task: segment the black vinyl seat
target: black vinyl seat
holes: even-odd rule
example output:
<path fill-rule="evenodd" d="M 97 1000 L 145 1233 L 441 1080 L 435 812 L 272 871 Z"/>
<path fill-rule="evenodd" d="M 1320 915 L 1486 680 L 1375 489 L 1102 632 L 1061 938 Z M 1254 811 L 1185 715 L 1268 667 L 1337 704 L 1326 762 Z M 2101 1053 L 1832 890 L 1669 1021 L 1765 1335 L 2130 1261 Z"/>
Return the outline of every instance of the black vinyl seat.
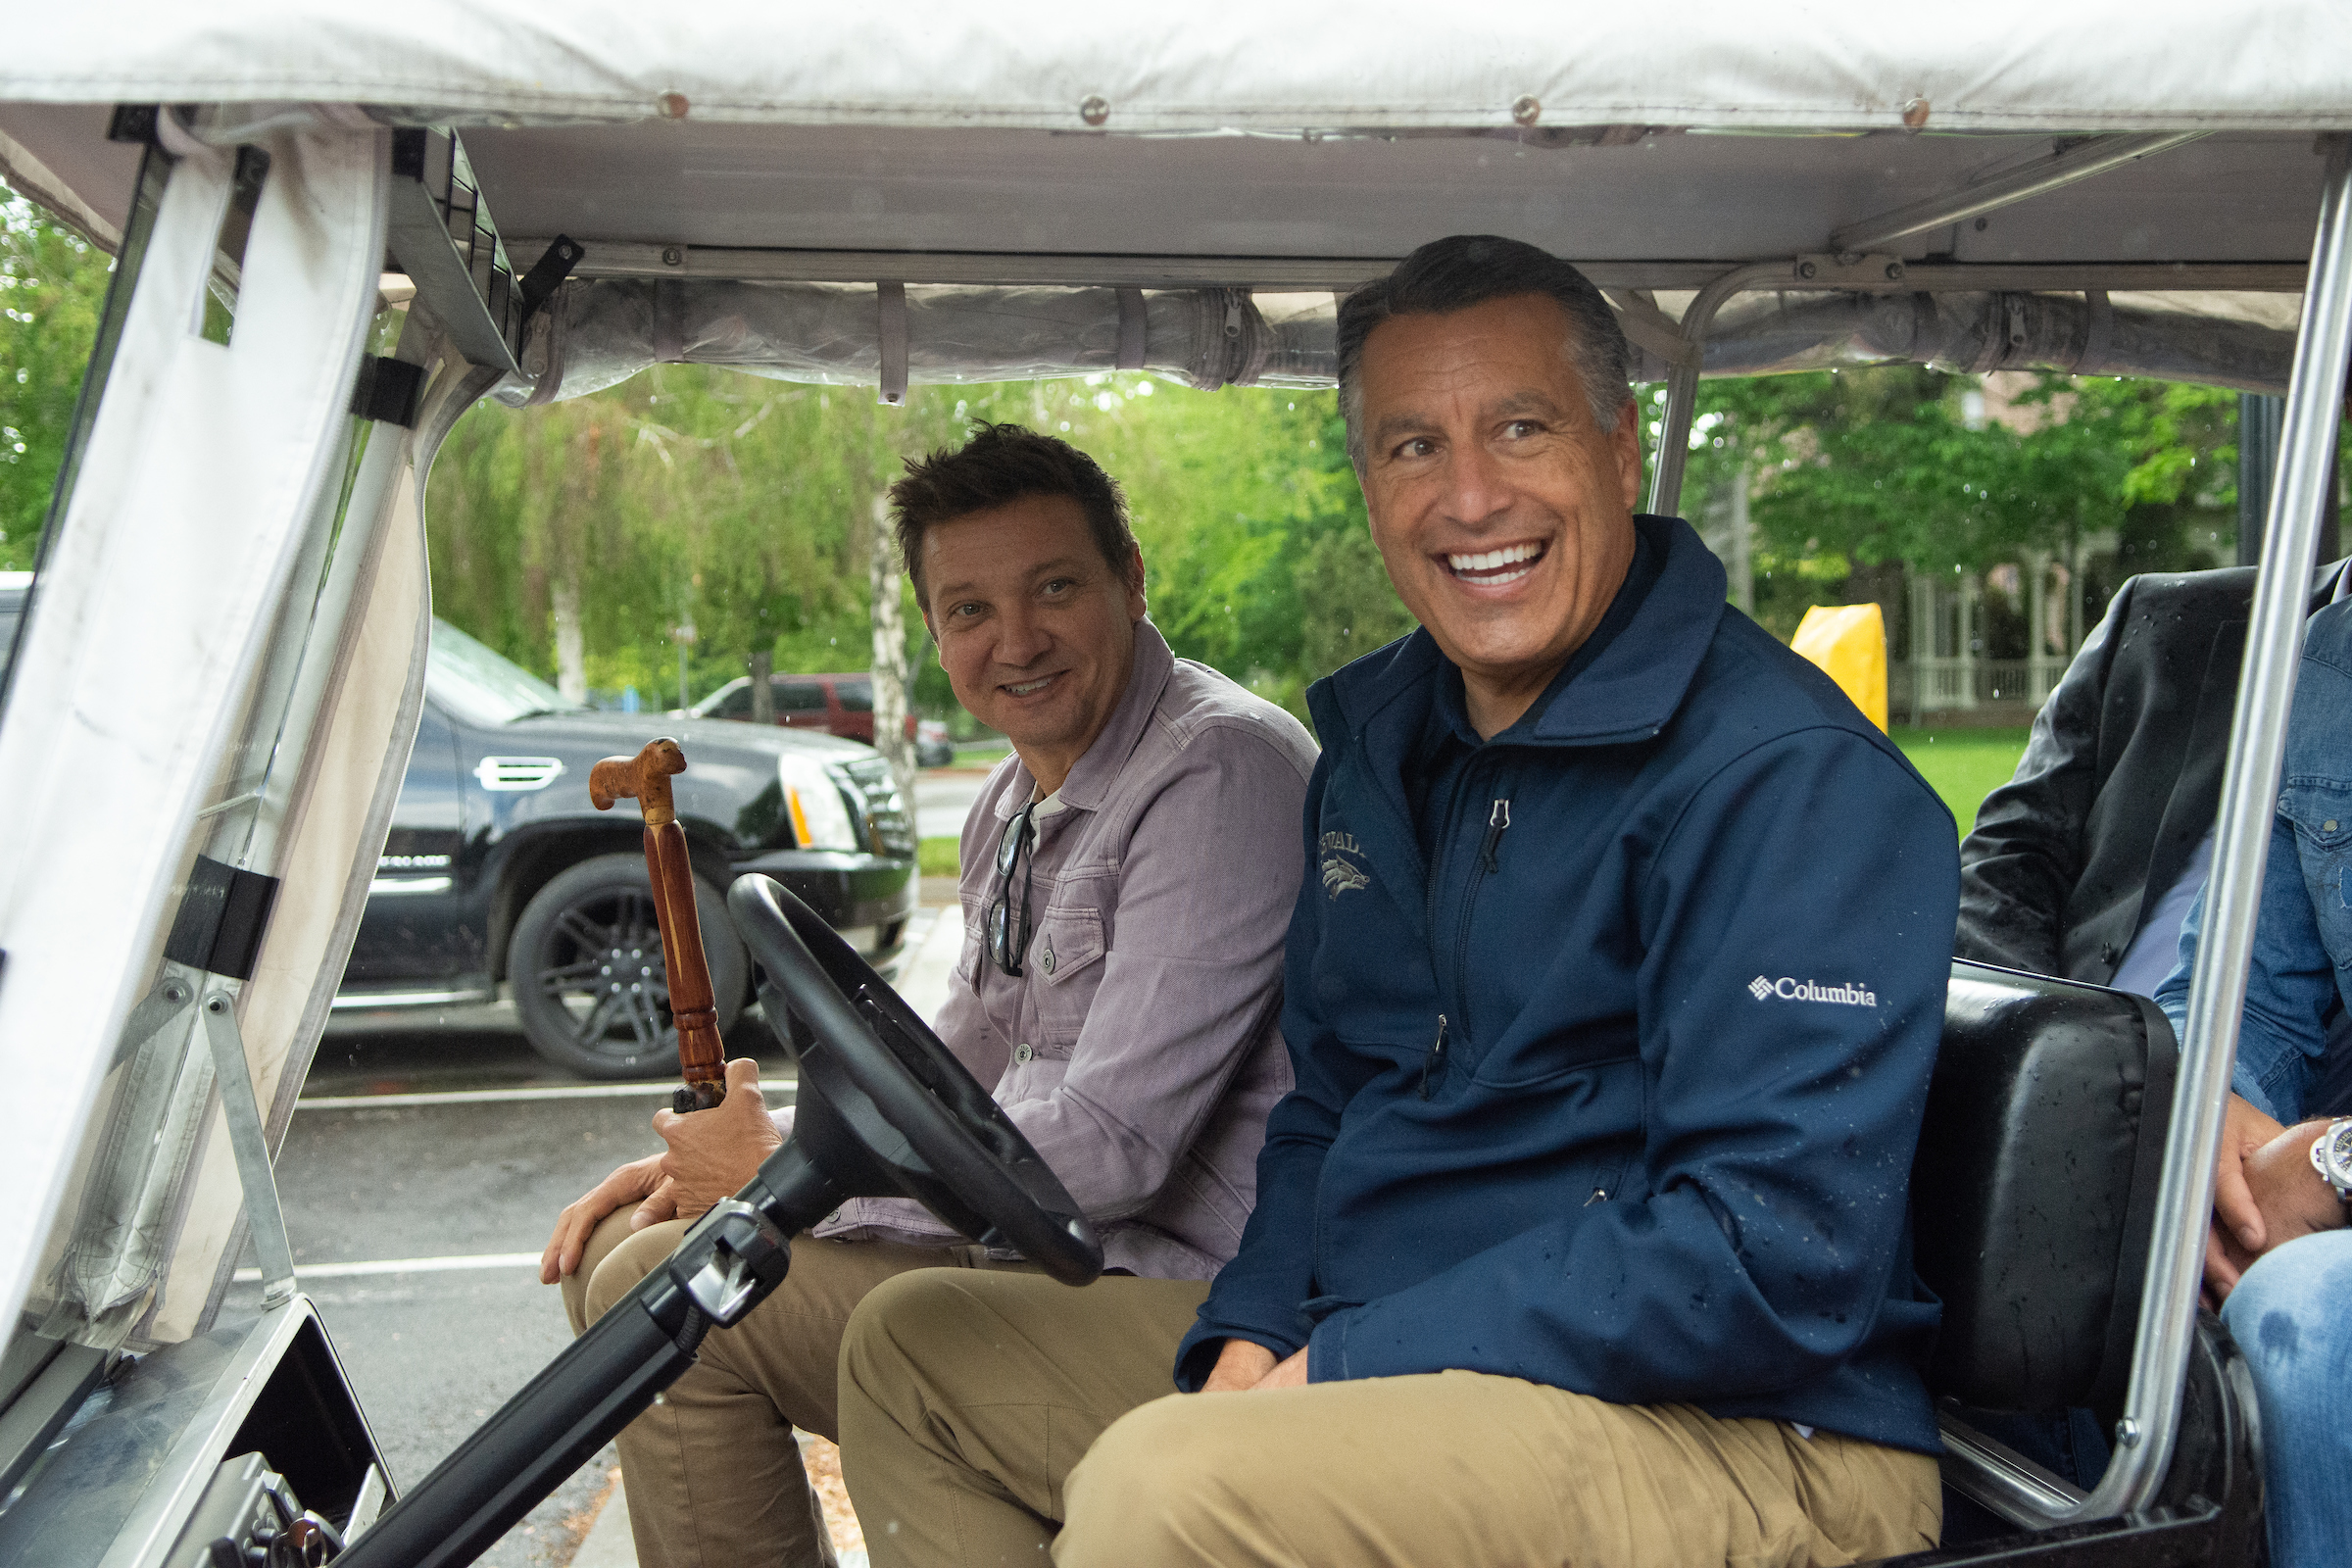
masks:
<path fill-rule="evenodd" d="M 2129 1374 L 2176 1075 L 2179 1049 L 2169 1023 L 2151 1002 L 2133 995 L 1960 960 L 1955 962 L 1912 1183 L 1917 1271 L 1944 1307 L 1929 1382 L 1936 1397 L 1985 1409 L 2029 1413 L 2088 1406 L 2112 1423 Z"/>
<path fill-rule="evenodd" d="M 1978 1568 L 2157 1562 L 2250 1568 L 2261 1559 L 2263 1509 L 2252 1386 L 2220 1319 L 2204 1313 L 2191 1343 L 2167 1468 L 2147 1510 L 2055 1525 L 2096 1478 L 2083 1473 L 2078 1486 L 1993 1435 L 2028 1440 L 2060 1411 L 2089 1409 L 2103 1429 L 2114 1430 L 2132 1368 L 2178 1069 L 2178 1046 L 2167 1019 L 2143 997 L 1964 961 L 1955 961 L 1913 1175 L 1915 1269 L 1943 1302 L 1942 1324 L 1928 1373 L 1945 1440 L 1943 1545 L 1879 1568 Z"/>

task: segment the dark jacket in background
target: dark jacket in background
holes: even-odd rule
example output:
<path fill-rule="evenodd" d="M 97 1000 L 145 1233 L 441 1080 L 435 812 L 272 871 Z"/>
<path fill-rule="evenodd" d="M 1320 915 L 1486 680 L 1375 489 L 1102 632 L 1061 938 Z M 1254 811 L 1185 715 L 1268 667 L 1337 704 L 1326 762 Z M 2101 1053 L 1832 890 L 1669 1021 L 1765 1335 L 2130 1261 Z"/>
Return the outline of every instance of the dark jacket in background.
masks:
<path fill-rule="evenodd" d="M 2200 572 L 2136 576 L 2124 584 L 2034 723 L 2030 743 L 2012 781 L 1987 797 L 1960 852 L 1962 874 L 1956 952 L 1960 957 L 2096 984 L 2109 983 L 2153 903 L 2172 887 L 2215 820 L 2254 579 L 2254 567 L 2233 567 Z M 2310 610 L 2325 606 L 2340 568 L 2331 563 L 2317 573 Z"/>
<path fill-rule="evenodd" d="M 1423 854 L 1411 790 L 1434 706 L 1458 700 L 1460 676 L 1423 630 L 1316 683 L 1308 698 L 1325 748 L 1306 800 L 1309 871 L 1287 938 L 1284 1025 L 1298 1084 L 1273 1110 L 1250 1225 L 1179 1353 L 1179 1385 L 1196 1389 L 1228 1336 L 1308 1355 L 1311 1382 L 1466 1369 L 1527 1379 L 1630 1404 L 1689 1401 L 1717 1416 L 1782 1419 L 1930 1453 L 1939 1441 L 1920 1371 L 1938 1314 L 1912 1275 L 1906 1181 L 1941 1023 L 1957 871 L 1950 815 L 1896 750 L 1823 673 L 1724 603 L 1725 572 L 1685 522 L 1639 517 L 1655 578 L 1629 586 L 1544 708 L 1480 747 L 1445 799 L 1425 803 L 1434 855 Z"/>

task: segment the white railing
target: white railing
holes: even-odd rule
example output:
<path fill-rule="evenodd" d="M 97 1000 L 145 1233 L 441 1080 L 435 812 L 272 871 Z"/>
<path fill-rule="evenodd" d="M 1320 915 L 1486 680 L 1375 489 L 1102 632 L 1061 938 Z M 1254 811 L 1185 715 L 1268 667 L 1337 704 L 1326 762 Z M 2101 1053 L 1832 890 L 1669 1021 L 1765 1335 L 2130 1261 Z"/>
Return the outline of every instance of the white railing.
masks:
<path fill-rule="evenodd" d="M 2034 660 L 1995 660 L 1954 657 L 1917 659 L 1889 666 L 1890 706 L 1898 712 L 1914 715 L 1971 710 L 1991 705 L 2018 705 L 2037 710 L 2063 675 L 2067 661 L 2055 655 L 2046 655 Z"/>

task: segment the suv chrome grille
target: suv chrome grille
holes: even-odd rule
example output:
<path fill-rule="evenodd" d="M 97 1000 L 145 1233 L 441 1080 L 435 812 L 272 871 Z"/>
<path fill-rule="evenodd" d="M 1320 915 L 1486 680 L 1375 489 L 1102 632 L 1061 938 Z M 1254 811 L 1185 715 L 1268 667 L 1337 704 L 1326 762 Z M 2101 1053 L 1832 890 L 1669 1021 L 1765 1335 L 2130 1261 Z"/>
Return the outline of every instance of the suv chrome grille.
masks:
<path fill-rule="evenodd" d="M 887 761 L 878 756 L 841 765 L 840 771 L 850 780 L 851 794 L 866 825 L 866 838 L 876 854 L 913 856 L 916 846 L 915 822 Z"/>

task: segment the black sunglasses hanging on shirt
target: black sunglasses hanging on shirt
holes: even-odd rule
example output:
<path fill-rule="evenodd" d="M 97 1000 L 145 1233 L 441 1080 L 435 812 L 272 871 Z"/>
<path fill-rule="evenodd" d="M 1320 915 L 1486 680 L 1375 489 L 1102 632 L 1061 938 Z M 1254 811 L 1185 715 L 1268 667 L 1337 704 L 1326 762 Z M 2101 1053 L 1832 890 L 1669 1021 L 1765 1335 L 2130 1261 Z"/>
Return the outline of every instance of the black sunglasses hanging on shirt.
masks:
<path fill-rule="evenodd" d="M 986 914 L 990 953 L 1000 971 L 1009 978 L 1023 976 L 1022 958 L 1032 935 L 1031 901 L 1034 858 L 1032 816 L 1037 803 L 1033 801 L 1011 816 L 995 857 L 999 885 Z M 1016 862 L 1021 868 L 1022 880 L 1017 912 L 1012 904 L 1012 877 Z"/>

